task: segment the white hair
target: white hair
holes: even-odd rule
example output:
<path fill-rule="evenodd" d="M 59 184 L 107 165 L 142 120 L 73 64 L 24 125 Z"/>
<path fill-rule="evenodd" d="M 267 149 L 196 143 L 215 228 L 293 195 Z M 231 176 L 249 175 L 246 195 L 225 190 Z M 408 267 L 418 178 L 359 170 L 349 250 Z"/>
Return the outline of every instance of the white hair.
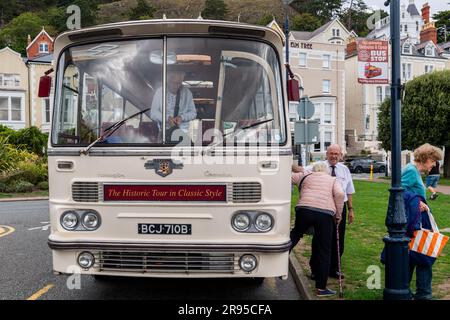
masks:
<path fill-rule="evenodd" d="M 312 169 L 313 172 L 328 172 L 328 166 L 323 162 L 319 162 L 315 164 L 314 165 Z"/>

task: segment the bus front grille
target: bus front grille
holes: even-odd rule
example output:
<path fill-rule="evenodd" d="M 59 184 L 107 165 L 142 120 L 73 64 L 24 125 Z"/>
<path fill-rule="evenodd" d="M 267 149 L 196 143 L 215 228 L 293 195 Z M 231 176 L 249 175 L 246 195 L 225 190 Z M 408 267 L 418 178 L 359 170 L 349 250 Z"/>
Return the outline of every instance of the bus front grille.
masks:
<path fill-rule="evenodd" d="M 98 202 L 102 200 L 103 190 L 102 184 L 95 182 L 74 182 L 72 185 L 72 197 L 74 201 L 79 202 Z"/>
<path fill-rule="evenodd" d="M 255 203 L 261 201 L 261 184 L 257 182 L 234 182 L 232 190 L 232 198 L 234 203 Z"/>
<path fill-rule="evenodd" d="M 95 266 L 100 272 L 103 271 L 150 273 L 233 273 L 239 270 L 238 259 L 233 253 L 216 253 L 194 252 L 167 252 L 155 251 L 151 252 L 135 251 L 101 251 L 95 254 Z"/>

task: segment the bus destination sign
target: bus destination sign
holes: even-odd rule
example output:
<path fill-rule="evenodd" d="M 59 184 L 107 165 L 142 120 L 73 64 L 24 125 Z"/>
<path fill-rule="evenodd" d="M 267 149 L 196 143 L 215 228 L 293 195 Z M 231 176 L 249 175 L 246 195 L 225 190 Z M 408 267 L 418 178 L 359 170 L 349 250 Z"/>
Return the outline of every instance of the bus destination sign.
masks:
<path fill-rule="evenodd" d="M 226 185 L 154 185 L 142 184 L 130 185 L 104 184 L 104 201 L 187 201 L 209 201 L 226 202 Z"/>

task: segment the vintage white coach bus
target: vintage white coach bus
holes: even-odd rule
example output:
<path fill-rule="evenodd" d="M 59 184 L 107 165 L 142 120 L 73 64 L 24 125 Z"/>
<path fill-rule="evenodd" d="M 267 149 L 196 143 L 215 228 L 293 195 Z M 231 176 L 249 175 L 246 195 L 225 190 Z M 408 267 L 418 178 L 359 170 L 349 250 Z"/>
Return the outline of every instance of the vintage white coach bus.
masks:
<path fill-rule="evenodd" d="M 223 21 L 165 19 L 111 24 L 63 33 L 55 41 L 55 58 L 54 105 L 48 150 L 51 233 L 48 242 L 53 254 L 53 268 L 56 273 L 70 273 L 76 265 L 82 273 L 97 276 L 172 277 L 248 277 L 259 281 L 267 277 L 287 278 L 290 222 L 290 175 L 292 156 L 288 118 L 285 67 L 282 62 L 283 39 L 280 34 L 270 28 Z M 48 75 L 41 77 L 40 96 L 49 95 Z"/>

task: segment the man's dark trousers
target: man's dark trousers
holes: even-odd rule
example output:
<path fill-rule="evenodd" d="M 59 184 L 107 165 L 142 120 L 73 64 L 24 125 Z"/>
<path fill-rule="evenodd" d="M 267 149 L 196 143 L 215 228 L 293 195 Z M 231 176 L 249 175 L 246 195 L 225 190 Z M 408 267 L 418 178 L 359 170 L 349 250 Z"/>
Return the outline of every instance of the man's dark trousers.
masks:
<path fill-rule="evenodd" d="M 333 231 L 332 249 L 331 254 L 330 270 L 329 275 L 335 275 L 339 270 L 338 266 L 337 243 L 336 226 L 334 226 Z M 342 214 L 342 219 L 339 225 L 339 245 L 340 257 L 342 257 L 344 250 L 344 244 L 346 224 L 347 212 L 347 203 L 345 203 Z M 309 264 L 310 264 L 311 272 L 313 275 L 317 269 L 318 264 L 317 259 L 315 252 L 318 252 L 317 247 L 317 241 L 314 235 L 312 242 L 312 252 Z"/>

